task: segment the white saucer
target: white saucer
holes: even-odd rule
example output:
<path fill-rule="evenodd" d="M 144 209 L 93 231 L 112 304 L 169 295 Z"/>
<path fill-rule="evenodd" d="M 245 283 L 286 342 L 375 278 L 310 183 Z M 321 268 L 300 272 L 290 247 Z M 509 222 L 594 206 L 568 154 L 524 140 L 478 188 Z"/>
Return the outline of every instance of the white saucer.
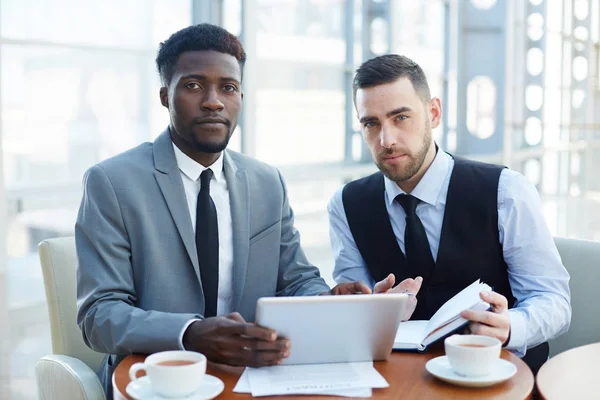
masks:
<path fill-rule="evenodd" d="M 224 390 L 224 383 L 219 378 L 206 374 L 203 378 L 203 382 L 199 389 L 194 393 L 188 396 L 179 398 L 169 398 L 161 396 L 153 391 L 149 377 L 145 376 L 129 383 L 126 388 L 127 394 L 136 400 L 173 400 L 177 399 L 196 400 L 206 400 L 211 399 L 219 395 Z"/>
<path fill-rule="evenodd" d="M 429 360 L 426 365 L 426 368 L 430 373 L 443 381 L 461 386 L 472 387 L 481 387 L 490 386 L 505 381 L 515 375 L 517 371 L 517 367 L 510 362 L 500 358 L 496 360 L 495 364 L 491 373 L 487 375 L 478 377 L 467 377 L 460 375 L 453 371 L 446 356 L 442 356 Z"/>

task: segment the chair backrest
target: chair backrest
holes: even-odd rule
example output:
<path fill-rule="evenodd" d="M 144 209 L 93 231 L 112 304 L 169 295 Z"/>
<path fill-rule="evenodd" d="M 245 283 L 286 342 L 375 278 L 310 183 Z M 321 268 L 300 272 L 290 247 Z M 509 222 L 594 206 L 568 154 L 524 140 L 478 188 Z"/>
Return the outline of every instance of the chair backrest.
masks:
<path fill-rule="evenodd" d="M 105 354 L 93 351 L 84 343 L 81 332 L 76 322 L 77 307 L 76 302 L 76 279 L 77 259 L 74 236 L 44 240 L 37 246 L 40 258 L 49 313 L 53 353 L 74 357 L 82 361 L 95 371 L 99 366 Z"/>
<path fill-rule="evenodd" d="M 549 342 L 550 348 L 550 357 L 572 348 L 600 341 L 600 308 L 597 304 L 600 290 L 600 242 L 562 238 L 554 238 L 563 263 L 570 275 L 572 318 L 569 331 L 561 336 Z"/>

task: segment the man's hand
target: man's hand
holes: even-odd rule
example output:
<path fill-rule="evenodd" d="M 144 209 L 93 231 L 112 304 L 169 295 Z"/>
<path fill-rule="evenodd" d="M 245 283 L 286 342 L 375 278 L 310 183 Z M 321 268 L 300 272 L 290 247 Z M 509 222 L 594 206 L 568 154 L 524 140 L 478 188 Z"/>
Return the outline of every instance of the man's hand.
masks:
<path fill-rule="evenodd" d="M 395 274 L 389 274 L 386 278 L 381 281 L 377 282 L 374 288 L 374 293 L 410 293 L 415 294 L 410 296 L 406 311 L 402 321 L 407 321 L 413 314 L 417 304 L 417 300 L 416 296 L 420 289 L 423 281 L 423 278 L 419 276 L 414 279 L 408 278 L 399 283 L 396 287 L 394 287 L 395 281 Z"/>
<path fill-rule="evenodd" d="M 341 283 L 336 286 L 328 292 L 322 293 L 322 295 L 342 295 L 365 294 L 371 294 L 372 292 L 368 285 L 361 281 L 354 281 L 356 282 Z"/>
<path fill-rule="evenodd" d="M 376 283 L 374 289 L 374 293 L 413 293 L 415 296 L 419 291 L 423 282 L 423 278 L 419 276 L 414 279 L 410 278 L 404 280 L 394 287 L 395 281 L 395 274 L 390 274 L 384 279 Z"/>
<path fill-rule="evenodd" d="M 277 334 L 274 330 L 257 326 L 246 322 L 239 313 L 231 313 L 226 316 L 213 317 L 200 321 L 195 321 L 186 329 L 183 339 L 184 349 L 203 353 L 209 361 L 231 365 L 256 367 L 276 365 L 281 363 L 284 358 L 288 357 L 291 344 L 288 339 L 277 338 Z"/>
<path fill-rule="evenodd" d="M 484 291 L 480 293 L 480 298 L 492 306 L 492 311 L 480 311 L 466 310 L 461 313 L 461 316 L 466 319 L 472 321 L 469 326 L 470 333 L 480 335 L 489 336 L 497 338 L 504 344 L 509 337 L 510 329 L 510 322 L 508 310 L 508 303 L 506 297 L 495 292 L 490 292 Z"/>

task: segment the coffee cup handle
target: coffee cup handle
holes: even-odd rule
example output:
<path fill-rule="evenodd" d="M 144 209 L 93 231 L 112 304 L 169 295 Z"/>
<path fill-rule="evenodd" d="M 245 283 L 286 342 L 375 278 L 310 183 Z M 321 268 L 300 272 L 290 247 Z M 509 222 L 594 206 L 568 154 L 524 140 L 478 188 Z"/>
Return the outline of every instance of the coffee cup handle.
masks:
<path fill-rule="evenodd" d="M 142 370 L 146 371 L 146 364 L 144 363 L 139 362 L 134 364 L 130 367 L 129 374 L 129 376 L 131 381 L 138 379 L 137 374 L 138 372 Z"/>

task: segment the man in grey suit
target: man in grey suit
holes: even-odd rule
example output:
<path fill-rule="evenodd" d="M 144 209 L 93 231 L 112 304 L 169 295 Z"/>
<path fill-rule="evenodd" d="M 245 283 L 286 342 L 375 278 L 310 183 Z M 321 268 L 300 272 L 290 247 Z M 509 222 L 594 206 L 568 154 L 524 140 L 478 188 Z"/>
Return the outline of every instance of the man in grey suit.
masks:
<path fill-rule="evenodd" d="M 257 299 L 264 296 L 370 293 L 370 288 L 361 282 L 341 284 L 330 290 L 315 267 L 308 262 L 301 248 L 282 177 L 276 168 L 225 149 L 237 123 L 242 101 L 241 84 L 245 53 L 236 37 L 214 25 L 203 24 L 182 29 L 161 44 L 156 61 L 163 86 L 160 91 L 160 100 L 170 113 L 170 126 L 151 143 L 146 143 L 94 166 L 85 175 L 83 197 L 75 229 L 78 260 L 78 322 L 88 347 L 107 354 L 99 374 L 110 396 L 110 380 L 115 366 L 128 354 L 184 349 L 202 352 L 212 361 L 234 365 L 259 366 L 276 364 L 289 355 L 290 341 L 278 338 L 275 331 L 245 322 L 254 320 Z M 384 281 L 377 291 L 389 289 Z"/>

